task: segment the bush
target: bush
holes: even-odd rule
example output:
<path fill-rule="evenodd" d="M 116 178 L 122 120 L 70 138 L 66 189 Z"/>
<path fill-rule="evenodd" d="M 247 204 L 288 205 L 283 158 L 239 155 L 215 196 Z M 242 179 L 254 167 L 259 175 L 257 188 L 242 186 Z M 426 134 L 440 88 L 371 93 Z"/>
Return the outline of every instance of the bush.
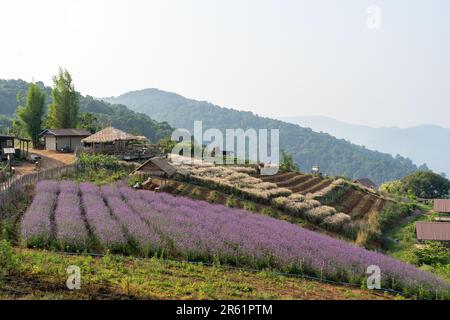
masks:
<path fill-rule="evenodd" d="M 392 224 L 409 215 L 416 209 L 416 205 L 409 203 L 396 203 L 389 206 L 382 211 L 379 216 L 379 223 L 382 230 L 391 226 Z"/>
<path fill-rule="evenodd" d="M 235 197 L 234 196 L 230 196 L 230 198 L 229 196 L 226 202 L 226 206 L 231 208 L 235 208 L 237 206 L 237 202 Z"/>
<path fill-rule="evenodd" d="M 440 265 L 446 265 L 450 263 L 450 253 L 447 248 L 438 242 L 427 242 L 425 247 L 419 249 L 415 249 L 413 252 L 417 259 L 417 263 L 420 265 L 429 265 L 433 266 Z"/>
<path fill-rule="evenodd" d="M 256 206 L 253 202 L 247 201 L 245 203 L 244 201 L 243 207 L 245 210 L 255 212 L 257 210 Z"/>
<path fill-rule="evenodd" d="M 115 170 L 119 168 L 119 161 L 115 157 L 107 155 L 99 154 L 92 154 L 82 153 L 79 157 L 79 163 L 82 167 L 86 168 L 99 169 Z"/>
<path fill-rule="evenodd" d="M 11 246 L 8 241 L 4 240 L 0 241 L 0 280 L 6 275 L 12 271 L 17 265 L 17 260 L 15 255 L 14 250 Z"/>
<path fill-rule="evenodd" d="M 208 202 L 213 203 L 218 203 L 220 194 L 216 191 L 211 191 L 208 195 L 207 200 Z"/>

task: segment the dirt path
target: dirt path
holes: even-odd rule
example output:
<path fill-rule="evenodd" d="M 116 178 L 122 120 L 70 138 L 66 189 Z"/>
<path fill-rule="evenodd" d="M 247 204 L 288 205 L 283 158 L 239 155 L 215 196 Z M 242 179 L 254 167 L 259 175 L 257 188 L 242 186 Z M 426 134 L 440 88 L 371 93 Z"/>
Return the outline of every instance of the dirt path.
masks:
<path fill-rule="evenodd" d="M 41 161 L 40 159 L 41 166 L 40 170 L 51 169 L 49 168 L 60 167 L 65 165 L 72 164 L 75 160 L 75 154 L 67 154 L 59 153 L 54 151 L 42 150 L 36 150 L 32 149 L 29 154 L 37 155 L 41 157 Z M 15 165 L 16 172 L 16 176 L 21 176 L 37 172 L 35 164 L 31 162 L 26 161 L 22 161 Z"/>

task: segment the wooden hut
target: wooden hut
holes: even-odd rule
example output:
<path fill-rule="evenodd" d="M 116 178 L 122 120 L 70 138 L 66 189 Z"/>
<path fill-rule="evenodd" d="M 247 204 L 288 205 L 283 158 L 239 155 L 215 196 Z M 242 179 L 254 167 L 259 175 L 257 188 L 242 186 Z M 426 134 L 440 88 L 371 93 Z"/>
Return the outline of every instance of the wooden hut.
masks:
<path fill-rule="evenodd" d="M 151 147 L 146 137 L 133 135 L 112 127 L 108 127 L 82 140 L 83 146 L 94 153 L 98 153 L 116 155 L 125 160 L 145 159 L 151 157 L 150 153 Z"/>
<path fill-rule="evenodd" d="M 166 158 L 159 157 L 155 157 L 150 159 L 137 168 L 131 175 L 142 175 L 149 178 L 154 181 L 159 181 L 159 186 L 163 187 L 167 184 L 167 180 L 171 177 L 175 175 L 177 171 L 174 166 L 172 166 Z M 157 179 L 151 179 L 155 177 Z"/>
<path fill-rule="evenodd" d="M 450 246 L 450 223 L 444 222 L 426 222 L 422 221 L 416 223 L 416 233 L 418 242 L 431 241 L 438 241 L 443 243 L 447 246 Z"/>

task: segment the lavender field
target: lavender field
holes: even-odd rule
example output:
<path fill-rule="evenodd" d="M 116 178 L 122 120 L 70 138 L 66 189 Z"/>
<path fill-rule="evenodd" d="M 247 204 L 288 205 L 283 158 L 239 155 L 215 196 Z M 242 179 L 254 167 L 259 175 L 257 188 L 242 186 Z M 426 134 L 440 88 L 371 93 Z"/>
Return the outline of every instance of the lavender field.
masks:
<path fill-rule="evenodd" d="M 411 293 L 435 296 L 437 292 L 449 294 L 450 284 L 428 273 L 379 253 L 368 251 L 341 241 L 306 230 L 290 223 L 245 211 L 169 195 L 112 186 L 99 187 L 89 184 L 77 185 L 71 182 L 44 181 L 38 184 L 33 202 L 24 215 L 21 225 L 21 234 L 28 247 L 57 247 L 64 250 L 92 251 L 98 250 L 137 254 L 142 256 L 163 255 L 170 258 L 223 263 L 260 269 L 269 268 L 285 272 L 306 274 L 332 280 L 361 283 L 365 280 L 367 267 L 374 264 L 381 268 L 383 287 L 402 290 Z"/>

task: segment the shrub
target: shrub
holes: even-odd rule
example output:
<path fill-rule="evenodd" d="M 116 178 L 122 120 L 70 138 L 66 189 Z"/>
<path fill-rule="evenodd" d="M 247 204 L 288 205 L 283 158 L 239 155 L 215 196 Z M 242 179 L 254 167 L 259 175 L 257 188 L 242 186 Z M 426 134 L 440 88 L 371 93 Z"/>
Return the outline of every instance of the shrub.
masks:
<path fill-rule="evenodd" d="M 207 200 L 208 202 L 212 203 L 216 203 L 220 200 L 219 199 L 220 194 L 216 191 L 211 191 L 208 195 Z"/>
<path fill-rule="evenodd" d="M 234 196 L 230 196 L 227 198 L 226 205 L 227 207 L 231 208 L 235 208 L 237 205 L 237 201 L 235 197 Z"/>
<path fill-rule="evenodd" d="M 109 170 L 115 170 L 119 167 L 119 163 L 117 159 L 113 156 L 106 155 L 100 154 L 93 154 L 81 153 L 78 160 L 80 165 L 85 168 L 99 169 L 101 168 Z"/>
<path fill-rule="evenodd" d="M 256 205 L 252 202 L 248 201 L 245 201 L 243 205 L 243 207 L 245 210 L 254 212 L 257 211 Z"/>
<path fill-rule="evenodd" d="M 438 242 L 431 241 L 426 243 L 426 245 L 422 248 L 418 248 L 413 251 L 413 253 L 416 257 L 419 265 L 429 265 L 433 266 L 440 265 L 445 265 L 450 263 L 450 253 L 447 248 Z"/>
<path fill-rule="evenodd" d="M 7 240 L 1 240 L 0 243 L 0 280 L 14 269 L 17 265 L 17 261 L 16 256 L 14 252 L 14 250 L 10 244 Z"/>

